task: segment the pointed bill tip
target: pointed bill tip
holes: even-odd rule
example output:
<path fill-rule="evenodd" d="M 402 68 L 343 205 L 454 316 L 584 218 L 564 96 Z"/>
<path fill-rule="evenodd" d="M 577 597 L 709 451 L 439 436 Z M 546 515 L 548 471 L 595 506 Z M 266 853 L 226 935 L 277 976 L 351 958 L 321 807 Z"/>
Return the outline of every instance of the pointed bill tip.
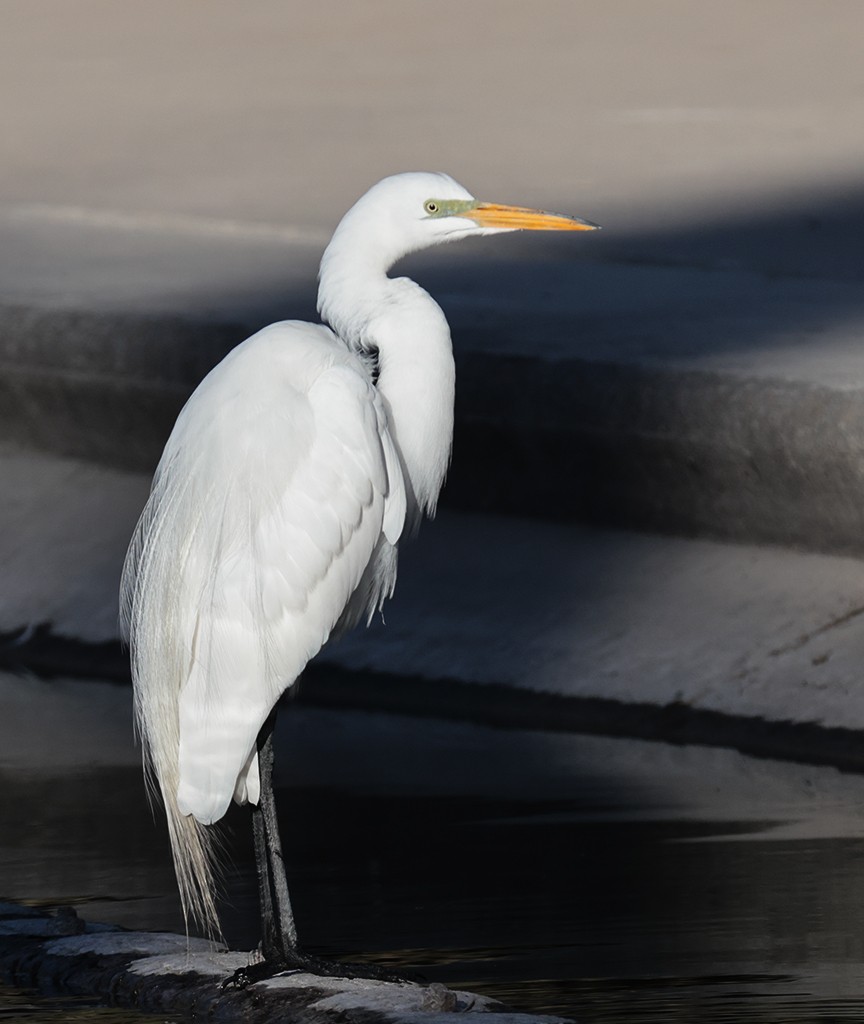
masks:
<path fill-rule="evenodd" d="M 499 228 L 514 230 L 557 231 L 591 231 L 600 229 L 600 225 L 584 219 L 567 215 L 554 214 L 541 210 L 498 204 L 481 202 L 463 214 L 482 227 Z"/>

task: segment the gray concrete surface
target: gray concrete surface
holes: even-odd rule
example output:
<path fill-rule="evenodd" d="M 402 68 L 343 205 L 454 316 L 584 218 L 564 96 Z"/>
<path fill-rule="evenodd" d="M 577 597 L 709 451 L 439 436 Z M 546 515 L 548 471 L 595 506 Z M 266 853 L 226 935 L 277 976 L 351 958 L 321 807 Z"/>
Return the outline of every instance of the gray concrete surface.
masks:
<path fill-rule="evenodd" d="M 852 729 L 864 729 L 860 666 L 864 660 L 864 564 L 857 559 L 746 545 L 734 545 L 510 518 L 448 513 L 424 527 L 418 540 L 404 549 L 396 595 L 370 630 L 357 630 L 323 652 L 320 661 L 355 671 L 484 685 L 500 683 L 516 690 L 664 706 L 676 703 L 695 710 Z M 96 643 L 117 637 L 117 587 L 123 555 L 149 484 L 149 477 L 54 457 L 6 454 L 0 461 L 6 497 L 0 508 L 0 557 L 5 579 L 0 594 L 0 632 L 47 621 L 58 634 Z M 475 699 L 471 709 L 478 721 L 495 721 L 494 710 L 483 705 L 500 697 L 493 689 Z"/>
<path fill-rule="evenodd" d="M 399 169 L 443 168 L 493 197 L 580 205 L 614 227 L 688 225 L 712 208 L 728 220 L 730 212 L 771 207 L 798 194 L 860 182 L 863 69 L 858 56 L 863 13 L 856 0 L 766 0 L 758 5 L 735 0 L 713 10 L 681 0 L 543 1 L 529 8 L 512 0 L 439 0 L 433 11 L 394 0 L 314 4 L 263 0 L 252 10 L 215 0 L 203 11 L 157 0 L 145 10 L 94 0 L 68 5 L 47 0 L 8 0 L 0 53 L 5 85 L 0 130 L 6 142 L 3 202 L 40 203 L 329 227 L 366 183 Z"/>
<path fill-rule="evenodd" d="M 264 321 L 312 313 L 317 257 L 333 225 L 356 196 L 381 175 L 410 167 L 446 168 L 483 197 L 561 208 L 599 220 L 606 232 L 586 239 L 504 238 L 431 254 L 405 265 L 441 300 L 452 322 L 460 359 L 459 434 L 447 500 L 463 507 L 588 519 L 596 522 L 860 553 L 864 491 L 860 470 L 864 376 L 861 355 L 862 111 L 864 79 L 858 46 L 864 13 L 856 2 L 734 1 L 715 11 L 680 0 L 617 3 L 439 3 L 432 18 L 412 4 L 260 3 L 253 12 L 219 0 L 203 12 L 160 3 L 144 12 L 96 0 L 70 6 L 13 0 L 3 8 L 1 128 L 7 151 L 0 187 L 0 438 L 137 469 L 152 466 L 183 396 L 228 347 Z"/>

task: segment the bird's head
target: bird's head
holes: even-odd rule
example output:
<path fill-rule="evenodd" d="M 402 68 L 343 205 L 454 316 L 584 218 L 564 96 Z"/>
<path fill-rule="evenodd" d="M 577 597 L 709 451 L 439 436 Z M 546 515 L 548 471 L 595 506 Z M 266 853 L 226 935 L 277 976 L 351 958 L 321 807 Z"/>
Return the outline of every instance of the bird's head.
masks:
<path fill-rule="evenodd" d="M 337 231 L 337 235 L 346 234 L 362 239 L 365 247 L 378 249 L 390 263 L 411 252 L 463 237 L 518 230 L 551 231 L 584 231 L 597 229 L 598 225 L 576 217 L 553 214 L 539 210 L 480 201 L 447 174 L 426 172 L 408 172 L 387 177 L 371 188 L 346 214 Z"/>

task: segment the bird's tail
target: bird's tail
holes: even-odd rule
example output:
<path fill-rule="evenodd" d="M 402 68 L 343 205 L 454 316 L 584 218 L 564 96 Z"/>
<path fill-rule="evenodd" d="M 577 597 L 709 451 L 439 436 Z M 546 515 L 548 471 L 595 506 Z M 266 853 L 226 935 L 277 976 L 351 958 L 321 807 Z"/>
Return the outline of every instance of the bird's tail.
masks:
<path fill-rule="evenodd" d="M 212 828 L 181 812 L 178 805 L 180 731 L 178 705 L 179 693 L 185 673 L 183 645 L 179 643 L 176 623 L 182 600 L 178 591 L 176 565 L 168 564 L 156 540 L 170 527 L 159 513 L 160 492 L 157 484 L 142 515 L 126 557 L 121 584 L 121 630 L 130 647 L 135 698 L 135 725 L 143 746 L 145 771 L 151 800 L 161 798 L 165 808 L 171 849 L 187 931 L 194 922 L 212 939 L 222 937 L 216 906 L 218 866 L 218 838 Z"/>
<path fill-rule="evenodd" d="M 222 936 L 216 905 L 218 865 L 218 835 L 212 826 L 203 825 L 194 816 L 181 814 L 177 806 L 176 791 L 160 785 L 161 796 L 165 809 L 172 855 L 187 932 L 192 921 L 210 938 L 218 941 Z"/>

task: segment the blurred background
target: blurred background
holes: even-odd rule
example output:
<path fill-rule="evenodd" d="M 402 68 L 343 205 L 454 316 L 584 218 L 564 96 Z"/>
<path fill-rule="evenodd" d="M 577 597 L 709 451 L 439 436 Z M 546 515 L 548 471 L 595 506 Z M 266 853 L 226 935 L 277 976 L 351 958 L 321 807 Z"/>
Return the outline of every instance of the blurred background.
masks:
<path fill-rule="evenodd" d="M 379 178 L 402 169 L 444 169 L 479 193 L 593 211 L 612 235 L 682 231 L 697 223 L 730 224 L 748 214 L 818 217 L 823 203 L 854 200 L 860 188 L 862 73 L 858 56 L 860 12 L 855 0 L 734 2 L 715 10 L 674 0 L 641 3 L 545 2 L 533 10 L 509 2 L 420 3 L 260 3 L 247 11 L 218 0 L 201 9 L 157 2 L 142 11 L 93 0 L 69 4 L 10 2 L 4 10 L 4 203 L 81 206 L 92 211 L 228 219 L 326 234 L 353 199 Z"/>
<path fill-rule="evenodd" d="M 864 10 L 858 0 L 730 0 L 719 6 L 675 0 L 289 2 L 121 5 L 107 0 L 6 0 L 0 12 L 0 650 L 0 769 L 5 787 L 0 893 L 49 906 L 61 899 L 131 927 L 181 927 L 164 840 L 140 792 L 124 657 L 117 644 L 116 589 L 122 557 L 172 421 L 192 388 L 230 347 L 272 319 L 314 318 L 317 260 L 341 214 L 377 179 L 400 170 L 445 170 L 481 199 L 547 208 L 600 222 L 603 232 L 582 237 L 496 237 L 416 255 L 399 268 L 431 291 L 451 321 L 459 377 L 454 459 L 439 518 L 408 552 L 387 623 L 327 651 L 280 726 L 280 785 L 302 821 L 294 859 L 311 944 L 332 952 L 367 952 L 500 994 L 528 1010 L 571 1011 L 591 1020 L 722 1019 L 730 991 L 744 994 L 733 1019 L 821 1019 L 819 1013 L 860 1012 L 860 940 L 854 924 L 861 844 L 860 754 L 864 523 L 864 259 Z M 254 944 L 254 889 L 241 821 L 229 940 Z"/>

